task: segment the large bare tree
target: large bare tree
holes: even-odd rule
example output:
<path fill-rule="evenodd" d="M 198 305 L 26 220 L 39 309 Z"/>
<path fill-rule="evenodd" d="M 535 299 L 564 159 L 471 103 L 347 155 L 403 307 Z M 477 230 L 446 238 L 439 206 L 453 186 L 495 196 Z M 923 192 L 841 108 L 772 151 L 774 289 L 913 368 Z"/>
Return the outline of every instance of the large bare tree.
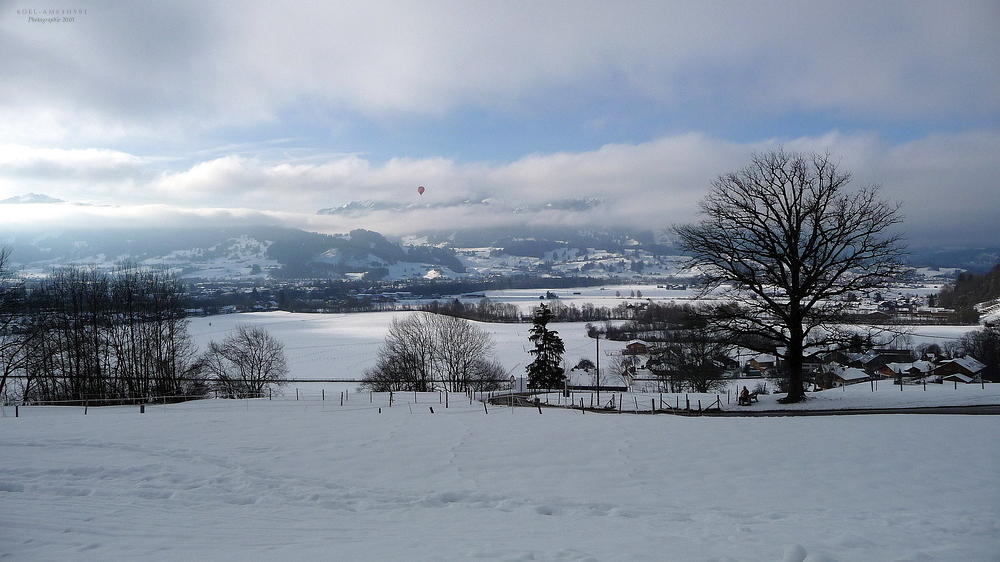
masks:
<path fill-rule="evenodd" d="M 807 346 L 842 342 L 846 335 L 836 325 L 847 304 L 846 295 L 883 286 L 902 272 L 901 256 L 906 249 L 895 227 L 903 220 L 898 205 L 879 198 L 879 186 L 872 185 L 853 192 L 846 189 L 852 175 L 839 170 L 828 154 L 806 155 L 779 150 L 754 155 L 750 165 L 736 172 L 720 176 L 700 205 L 701 222 L 674 228 L 680 248 L 692 254 L 690 264 L 701 272 L 704 290 L 721 290 L 734 299 L 728 315 L 718 319 L 721 327 L 748 340 L 771 344 L 786 362 L 789 379 L 789 393 L 782 402 L 803 401 L 803 353 Z"/>
<path fill-rule="evenodd" d="M 458 392 L 469 389 L 486 390 L 496 389 L 506 376 L 503 367 L 492 357 L 495 345 L 489 334 L 468 320 L 449 316 L 427 313 L 416 313 L 393 319 L 382 347 L 378 351 L 376 364 L 364 372 L 362 386 L 377 391 L 431 391 L 437 388 Z"/>
<path fill-rule="evenodd" d="M 288 369 L 284 351 L 284 344 L 262 327 L 245 324 L 241 324 L 220 343 L 211 341 L 200 362 L 200 368 L 213 379 L 215 387 L 227 398 L 255 398 L 264 396 L 268 388 L 286 384 Z"/>

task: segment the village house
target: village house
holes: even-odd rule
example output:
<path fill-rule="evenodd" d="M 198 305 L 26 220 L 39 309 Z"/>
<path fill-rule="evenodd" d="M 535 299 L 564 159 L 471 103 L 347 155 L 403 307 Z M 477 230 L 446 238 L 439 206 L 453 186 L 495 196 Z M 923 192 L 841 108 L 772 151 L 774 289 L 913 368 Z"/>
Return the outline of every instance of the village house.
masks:
<path fill-rule="evenodd" d="M 871 375 L 877 375 L 882 367 L 890 363 L 909 363 L 913 361 L 913 351 L 906 349 L 873 349 L 863 353 L 859 360 L 860 366 L 863 370 Z"/>
<path fill-rule="evenodd" d="M 921 360 L 907 363 L 900 363 L 894 362 L 883 365 L 875 372 L 882 378 L 890 378 L 903 380 L 908 379 L 912 380 L 927 377 L 935 367 L 933 362 L 925 360 Z"/>
<path fill-rule="evenodd" d="M 815 380 L 817 387 L 826 389 L 855 384 L 871 380 L 870 375 L 861 369 L 854 367 L 847 367 L 835 364 L 829 364 L 816 376 Z"/>
<path fill-rule="evenodd" d="M 967 356 L 943 361 L 930 373 L 941 381 L 970 383 L 975 382 L 981 382 L 982 371 L 986 366 L 981 362 L 970 356 Z"/>
<path fill-rule="evenodd" d="M 636 339 L 628 342 L 623 350 L 623 354 L 628 355 L 649 355 L 649 346 L 646 342 Z"/>

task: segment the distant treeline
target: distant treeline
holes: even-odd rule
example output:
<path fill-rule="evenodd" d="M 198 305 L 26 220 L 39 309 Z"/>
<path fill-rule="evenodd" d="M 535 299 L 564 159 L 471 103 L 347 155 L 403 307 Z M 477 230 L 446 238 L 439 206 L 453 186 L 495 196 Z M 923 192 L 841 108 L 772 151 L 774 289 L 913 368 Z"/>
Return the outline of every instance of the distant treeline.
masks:
<path fill-rule="evenodd" d="M 653 341 L 670 338 L 660 333 L 680 329 L 695 329 L 705 326 L 707 314 L 715 310 L 705 306 L 696 306 L 685 303 L 623 302 L 613 307 L 596 306 L 591 303 L 576 304 L 572 303 L 566 304 L 557 300 L 544 300 L 555 322 L 604 322 L 605 324 L 599 331 L 609 339 L 626 341 L 630 339 L 643 338 Z M 418 310 L 484 322 L 513 323 L 527 321 L 531 314 L 523 314 L 518 306 L 508 303 L 496 302 L 485 298 L 476 303 L 464 303 L 458 300 L 434 301 L 416 308 Z M 612 325 L 611 321 L 624 321 Z"/>

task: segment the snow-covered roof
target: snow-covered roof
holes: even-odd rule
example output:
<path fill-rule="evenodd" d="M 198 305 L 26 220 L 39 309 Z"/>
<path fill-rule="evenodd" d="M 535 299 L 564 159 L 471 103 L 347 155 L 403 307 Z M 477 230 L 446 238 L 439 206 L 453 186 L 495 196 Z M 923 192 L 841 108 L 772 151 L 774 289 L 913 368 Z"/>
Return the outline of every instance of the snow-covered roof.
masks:
<path fill-rule="evenodd" d="M 862 370 L 857 368 L 847 368 L 836 374 L 843 380 L 848 381 L 861 380 L 869 378 L 868 374 Z"/>
<path fill-rule="evenodd" d="M 964 356 L 966 357 L 956 358 L 942 362 L 942 365 L 947 363 L 952 362 L 962 367 L 971 373 L 977 373 L 986 367 L 983 363 L 970 356 Z"/>
<path fill-rule="evenodd" d="M 934 369 L 934 364 L 928 361 L 921 360 L 907 363 L 890 362 L 884 366 L 896 374 L 911 373 L 915 371 L 918 373 L 924 374 L 928 373 Z"/>

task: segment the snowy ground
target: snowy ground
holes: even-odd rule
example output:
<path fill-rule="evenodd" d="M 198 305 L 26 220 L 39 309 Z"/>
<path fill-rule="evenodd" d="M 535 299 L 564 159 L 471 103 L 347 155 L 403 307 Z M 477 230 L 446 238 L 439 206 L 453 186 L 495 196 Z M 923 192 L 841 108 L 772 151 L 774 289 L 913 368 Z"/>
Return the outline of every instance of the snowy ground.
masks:
<path fill-rule="evenodd" d="M 177 405 L 91 409 L 48 407 L 21 408 L 18 419 L 8 407 L 0 429 L 0 556 L 17 560 L 305 560 L 993 560 L 1000 559 L 1000 489 L 995 484 L 1000 418 L 993 416 L 865 416 L 794 418 L 708 418 L 582 414 L 576 411 L 489 407 L 452 395 L 446 410 L 435 393 L 403 396 L 389 409 L 386 395 L 352 394 L 346 402 L 310 400 L 211 400 Z"/>
<path fill-rule="evenodd" d="M 276 312 L 236 314 L 191 319 L 189 330 L 198 346 L 203 350 L 210 340 L 221 340 L 237 325 L 243 323 L 263 326 L 276 337 L 284 342 L 292 378 L 305 379 L 360 379 L 364 370 L 375 363 L 377 351 L 381 345 L 393 318 L 418 313 L 410 312 L 390 312 L 347 314 L 307 314 Z M 529 323 L 507 324 L 475 323 L 482 329 L 490 333 L 496 344 L 496 355 L 508 370 L 520 376 L 531 359 L 527 352 Z M 585 323 L 560 323 L 550 326 L 564 339 L 567 362 L 574 364 L 584 357 L 594 358 L 595 341 L 586 337 Z M 602 359 L 606 351 L 621 350 L 625 343 L 601 340 Z"/>
<path fill-rule="evenodd" d="M 19 560 L 471 560 L 955 560 L 1000 560 L 1000 488 L 995 483 L 1000 449 L 998 416 L 916 415 L 767 418 L 726 418 L 585 414 L 574 410 L 485 407 L 462 396 L 431 394 L 397 394 L 391 408 L 386 394 L 355 393 L 355 383 L 309 383 L 291 386 L 276 400 L 207 400 L 181 404 L 99 408 L 41 407 L 3 408 L 0 425 L 0 558 Z M 191 330 L 199 344 L 222 337 L 239 322 L 262 324 L 285 343 L 293 378 L 354 378 L 370 365 L 394 313 L 327 315 L 263 313 L 193 319 Z M 807 407 L 845 408 L 956 403 L 1000 403 L 1000 385 L 940 385 L 895 387 L 883 381 L 874 394 L 867 384 L 815 394 Z M 498 356 L 512 371 L 523 372 L 528 325 L 483 325 L 498 341 Z M 558 324 L 572 362 L 593 352 L 580 325 Z M 625 409 L 655 396 L 625 394 Z M 770 409 L 775 396 L 766 395 L 751 409 Z M 689 395 L 709 402 L 715 395 Z"/>

